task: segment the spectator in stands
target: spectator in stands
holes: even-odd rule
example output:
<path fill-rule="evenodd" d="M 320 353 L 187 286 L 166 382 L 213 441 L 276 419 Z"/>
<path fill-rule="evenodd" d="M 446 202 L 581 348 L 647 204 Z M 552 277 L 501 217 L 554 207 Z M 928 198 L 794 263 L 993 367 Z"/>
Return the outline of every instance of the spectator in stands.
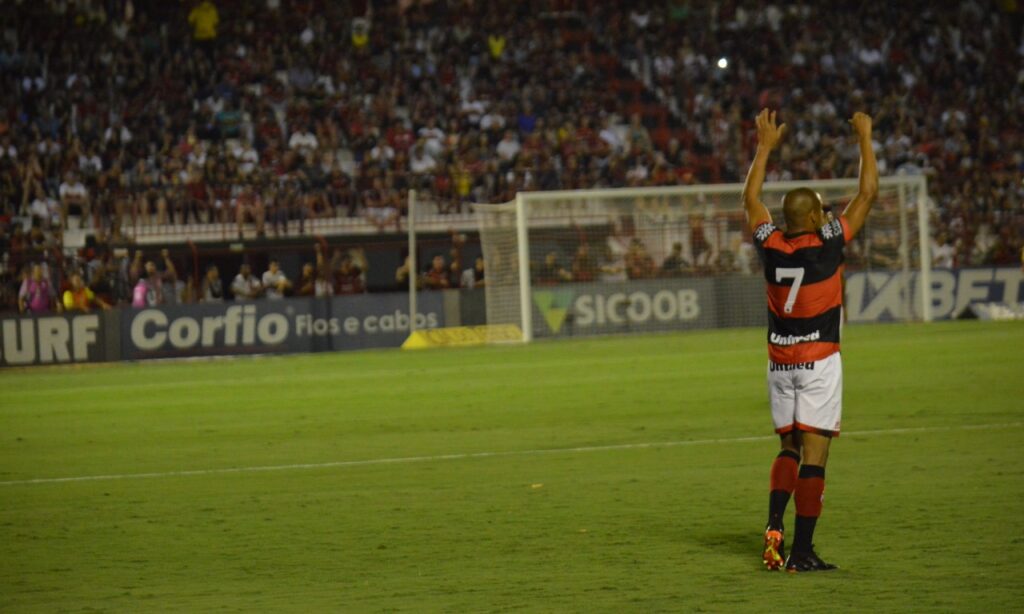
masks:
<path fill-rule="evenodd" d="M 409 278 L 411 269 L 412 269 L 410 256 L 406 256 L 400 266 L 396 268 L 395 277 L 396 288 L 401 291 L 405 291 L 409 289 Z M 422 278 L 417 278 L 417 288 L 422 287 Z"/>
<path fill-rule="evenodd" d="M 317 295 L 316 290 L 317 278 L 315 266 L 311 263 L 304 263 L 299 279 L 296 284 L 296 290 L 295 295 L 301 297 L 311 297 Z"/>
<path fill-rule="evenodd" d="M 269 299 L 279 299 L 284 298 L 285 294 L 291 289 L 292 285 L 285 274 L 281 270 L 277 259 L 270 260 L 268 270 L 263 273 L 262 280 L 262 285 L 265 290 L 265 297 Z"/>
<path fill-rule="evenodd" d="M 390 227 L 394 225 L 395 232 L 400 231 L 399 211 L 395 202 L 396 194 L 384 184 L 384 180 L 377 178 L 373 180 L 373 187 L 363 192 L 363 202 L 366 209 L 366 218 L 377 228 L 379 232 L 383 232 Z"/>
<path fill-rule="evenodd" d="M 18 293 L 19 311 L 23 313 L 40 314 L 50 312 L 53 308 L 55 293 L 48 274 L 43 265 L 36 263 L 31 266 L 30 272 L 24 279 Z"/>
<path fill-rule="evenodd" d="M 295 150 L 299 155 L 304 156 L 308 153 L 315 152 L 319 146 L 319 142 L 311 126 L 307 125 L 302 129 L 296 130 L 289 139 L 289 148 Z"/>
<path fill-rule="evenodd" d="M 974 237 L 970 263 L 975 266 L 979 266 L 991 261 L 992 256 L 995 248 L 997 239 L 996 235 L 992 232 L 991 227 L 988 223 L 981 223 Z"/>
<path fill-rule="evenodd" d="M 759 264 L 757 261 L 757 255 L 751 239 L 751 235 L 743 232 L 734 242 L 735 248 L 733 252 L 733 270 L 744 275 L 751 275 L 758 271 Z"/>
<path fill-rule="evenodd" d="M 652 142 L 647 128 L 643 125 L 641 117 L 638 113 L 631 114 L 629 126 L 627 130 L 627 138 L 628 146 L 634 151 L 643 152 L 652 149 Z"/>
<path fill-rule="evenodd" d="M 422 276 L 424 288 L 434 290 L 445 289 L 450 287 L 449 272 L 445 262 L 444 256 L 439 253 L 433 256 L 430 266 Z"/>
<path fill-rule="evenodd" d="M 85 227 L 85 219 L 90 213 L 90 204 L 88 191 L 79 179 L 78 174 L 74 171 L 68 171 L 66 181 L 59 186 L 59 193 L 61 201 L 61 222 L 63 228 L 68 229 L 68 216 L 73 215 L 79 216 L 79 228 Z"/>
<path fill-rule="evenodd" d="M 145 274 L 139 278 L 133 289 L 132 304 L 135 308 L 159 306 L 175 300 L 171 295 L 174 291 L 177 280 L 177 275 L 175 267 L 169 255 L 169 250 L 163 249 L 161 255 L 165 268 L 161 273 L 154 261 L 146 261 L 144 266 Z M 136 259 L 141 260 L 142 255 L 140 251 L 136 251 Z"/>
<path fill-rule="evenodd" d="M 243 177 L 248 177 L 258 166 L 260 162 L 259 154 L 247 137 L 243 138 L 232 150 L 232 156 L 237 162 L 237 173 Z"/>
<path fill-rule="evenodd" d="M 504 168 L 511 167 L 522 148 L 513 130 L 506 130 L 502 139 L 498 144 L 496 148 L 496 152 L 502 163 Z"/>
<path fill-rule="evenodd" d="M 953 269 L 954 256 L 955 252 L 953 247 L 949 242 L 946 233 L 940 233 L 936 238 L 932 240 L 931 249 L 932 267 L 936 268 Z"/>
<path fill-rule="evenodd" d="M 463 268 L 462 259 L 462 253 L 468 238 L 464 233 L 454 232 L 450 233 L 451 242 L 451 246 L 449 250 L 447 264 L 448 262 L 449 280 L 450 287 L 459 287 L 461 283 L 462 272 Z"/>
<path fill-rule="evenodd" d="M 643 242 L 639 238 L 634 238 L 631 243 L 629 249 L 624 257 L 624 262 L 626 270 L 627 278 L 632 280 L 641 279 L 646 279 L 654 277 L 656 272 L 656 267 L 653 259 L 648 252 Z"/>
<path fill-rule="evenodd" d="M 480 288 L 486 286 L 485 271 L 485 264 L 482 256 L 477 256 L 473 267 L 463 271 L 461 279 L 461 287 L 469 289 Z"/>
<path fill-rule="evenodd" d="M 692 216 L 690 220 L 690 244 L 692 257 L 691 261 L 697 270 L 703 272 L 707 272 L 711 270 L 716 262 L 716 255 L 711 238 L 709 236 L 708 229 L 704 224 L 704 218 L 701 216 Z"/>
<path fill-rule="evenodd" d="M 315 243 L 316 262 L 314 288 L 314 296 L 319 297 L 328 297 L 334 295 L 335 281 L 333 275 L 333 270 L 332 263 L 326 261 L 321 246 Z"/>
<path fill-rule="evenodd" d="M 572 261 L 572 269 L 571 276 L 573 281 L 582 282 L 591 282 L 595 281 L 599 270 L 598 264 L 590 253 L 589 245 L 585 243 L 581 243 L 578 247 Z"/>
<path fill-rule="evenodd" d="M 110 305 L 100 297 L 96 296 L 92 290 L 86 286 L 80 273 L 73 273 L 70 279 L 70 288 L 63 293 L 63 307 L 66 312 L 90 312 L 95 305 L 105 310 L 110 309 Z"/>
<path fill-rule="evenodd" d="M 365 292 L 361 268 L 355 264 L 350 253 L 336 249 L 332 259 L 334 290 L 335 295 L 359 294 Z"/>
<path fill-rule="evenodd" d="M 429 177 L 437 168 L 437 162 L 426 149 L 422 139 L 413 148 L 410 156 L 409 165 L 409 169 L 417 177 L 415 182 L 418 187 L 428 187 L 431 183 Z"/>
<path fill-rule="evenodd" d="M 210 0 L 201 0 L 188 14 L 188 23 L 193 27 L 193 38 L 196 43 L 209 54 L 213 54 L 213 44 L 218 34 L 217 30 L 219 23 L 219 13 L 215 5 Z"/>
<path fill-rule="evenodd" d="M 535 280 L 538 285 L 552 285 L 572 280 L 572 275 L 559 263 L 557 253 L 553 251 L 546 252 L 544 260 L 538 268 L 534 276 Z"/>
<path fill-rule="evenodd" d="M 318 269 L 316 273 L 316 278 L 314 286 L 314 296 L 319 298 L 326 297 L 334 296 L 334 283 L 329 271 L 325 270 L 322 271 Z"/>
<path fill-rule="evenodd" d="M 49 196 L 41 183 L 36 183 L 33 189 L 33 198 L 28 208 L 28 214 L 42 221 L 43 227 L 47 228 L 54 227 L 62 223 L 63 216 L 61 203 Z"/>
<path fill-rule="evenodd" d="M 673 243 L 672 250 L 668 256 L 664 259 L 661 269 L 662 276 L 667 277 L 679 277 L 683 275 L 686 268 L 687 264 L 683 255 L 683 247 L 682 243 L 677 241 Z"/>
<path fill-rule="evenodd" d="M 210 265 L 207 269 L 202 283 L 201 292 L 201 301 L 217 303 L 224 301 L 223 283 L 219 275 L 219 268 L 215 265 Z"/>
<path fill-rule="evenodd" d="M 244 225 L 247 220 L 252 220 L 256 226 L 257 237 L 265 237 L 265 210 L 263 200 L 252 184 L 245 184 L 241 189 L 241 193 L 233 200 L 238 236 L 241 240 L 244 235 Z"/>
<path fill-rule="evenodd" d="M 599 137 L 613 153 L 618 153 L 624 151 L 626 147 L 626 143 L 618 131 L 614 126 L 610 116 L 604 116 L 602 128 L 599 134 Z"/>
<path fill-rule="evenodd" d="M 387 141 L 381 140 L 375 140 L 372 147 L 369 150 L 369 161 L 380 168 L 384 169 L 388 168 L 395 157 L 395 150 Z"/>
<path fill-rule="evenodd" d="M 247 263 L 243 263 L 240 268 L 239 272 L 233 280 L 231 288 L 233 294 L 236 301 L 241 300 L 254 300 L 262 296 L 264 289 L 259 279 L 252 275 L 251 266 Z"/>

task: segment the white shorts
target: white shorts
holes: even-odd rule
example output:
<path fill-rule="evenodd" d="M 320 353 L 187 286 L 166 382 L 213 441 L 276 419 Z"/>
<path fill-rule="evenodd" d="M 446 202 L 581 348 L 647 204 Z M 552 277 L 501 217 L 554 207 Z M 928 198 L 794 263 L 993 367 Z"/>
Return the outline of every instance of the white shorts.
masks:
<path fill-rule="evenodd" d="M 832 436 L 839 436 L 842 408 L 842 366 L 840 353 L 836 352 L 820 361 L 788 365 L 769 362 L 767 377 L 771 410 L 775 431 L 780 434 L 785 434 L 795 429 Z"/>

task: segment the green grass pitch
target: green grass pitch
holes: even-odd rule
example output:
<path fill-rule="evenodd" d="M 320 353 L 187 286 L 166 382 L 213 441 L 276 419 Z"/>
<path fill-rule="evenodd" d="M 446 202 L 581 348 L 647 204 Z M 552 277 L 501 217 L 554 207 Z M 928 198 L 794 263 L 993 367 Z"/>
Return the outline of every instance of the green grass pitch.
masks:
<path fill-rule="evenodd" d="M 816 537 L 818 552 L 842 568 L 829 574 L 790 575 L 763 571 L 758 552 L 766 514 L 768 469 L 777 448 L 766 405 L 764 331 L 752 329 L 538 343 L 528 346 L 413 352 L 389 351 L 251 359 L 9 371 L 0 374 L 0 606 L 2 611 L 538 611 L 762 611 L 800 607 L 802 611 L 1021 611 L 1024 596 L 1024 324 L 955 323 L 848 327 L 844 341 L 845 385 L 844 433 L 832 446 L 824 511 Z"/>

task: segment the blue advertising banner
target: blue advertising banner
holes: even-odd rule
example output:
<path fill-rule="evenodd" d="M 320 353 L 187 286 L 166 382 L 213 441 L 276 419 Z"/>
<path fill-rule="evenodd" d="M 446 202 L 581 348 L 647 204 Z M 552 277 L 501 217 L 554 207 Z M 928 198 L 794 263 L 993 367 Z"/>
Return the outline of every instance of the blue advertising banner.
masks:
<path fill-rule="evenodd" d="M 1000 303 L 1012 305 L 1024 300 L 1021 290 L 1024 273 L 1018 268 L 991 268 L 947 269 L 936 269 L 931 271 L 932 319 L 945 319 L 958 317 L 972 303 Z M 845 307 L 849 322 L 867 322 L 900 320 L 905 299 L 901 296 L 903 274 L 899 272 L 856 272 L 847 274 Z M 922 288 L 918 274 L 911 273 L 910 286 L 914 292 L 911 303 L 914 318 L 920 318 Z"/>
<path fill-rule="evenodd" d="M 409 334 L 408 296 L 400 293 L 211 304 L 179 305 L 138 309 L 126 308 L 96 313 L 31 316 L 12 315 L 0 318 L 0 367 L 176 357 L 332 351 L 401 346 Z M 764 281 L 759 275 L 710 278 L 685 278 L 590 284 L 567 284 L 533 289 L 535 335 L 545 337 L 660 331 L 765 325 Z M 936 320 L 957 317 L 973 303 L 990 303 L 1017 306 L 1024 300 L 1024 273 L 1018 268 L 976 268 L 932 271 L 932 315 Z M 902 320 L 906 303 L 902 272 L 854 272 L 847 274 L 845 307 L 850 323 Z M 445 321 L 444 292 L 425 292 L 420 295 L 417 328 L 426 329 L 461 323 Z M 912 317 L 919 318 L 921 282 L 916 274 L 910 274 Z"/>
<path fill-rule="evenodd" d="M 191 356 L 311 352 L 400 346 L 409 333 L 408 296 L 403 294 L 369 294 L 324 298 L 269 300 L 215 304 L 179 305 L 121 311 L 121 356 L 125 359 L 139 359 Z M 442 300 L 439 294 L 424 294 L 419 304 L 418 325 L 424 328 L 444 326 Z"/>
<path fill-rule="evenodd" d="M 383 347 L 400 347 L 410 333 L 409 302 L 408 295 L 397 293 L 340 297 L 332 299 L 328 318 L 302 325 L 304 331 L 309 325 L 316 331 L 328 331 L 334 349 L 357 349 Z M 418 294 L 416 328 L 422 329 L 445 327 L 442 292 L 423 292 Z"/>
<path fill-rule="evenodd" d="M 585 284 L 571 283 L 534 289 L 532 293 L 534 312 L 534 334 L 539 337 L 663 331 L 715 327 L 717 323 L 715 283 L 710 279 L 673 279 Z"/>
<path fill-rule="evenodd" d="M 20 366 L 102 361 L 111 359 L 107 357 L 107 341 L 103 332 L 113 312 L 99 312 L 84 314 L 29 316 L 12 316 L 0 320 L 0 366 Z"/>

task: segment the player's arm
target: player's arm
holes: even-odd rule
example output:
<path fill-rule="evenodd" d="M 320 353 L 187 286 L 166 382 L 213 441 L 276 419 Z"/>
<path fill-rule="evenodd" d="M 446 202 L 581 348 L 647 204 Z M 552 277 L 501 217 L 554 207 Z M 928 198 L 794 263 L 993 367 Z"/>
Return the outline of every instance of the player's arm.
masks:
<path fill-rule="evenodd" d="M 860 166 L 859 191 L 846 208 L 843 213 L 848 229 L 850 238 L 856 235 L 863 226 L 867 216 L 877 196 L 878 190 L 878 176 L 877 165 L 872 144 L 872 118 L 865 113 L 857 112 L 850 121 L 857 133 L 859 144 L 861 160 Z"/>
<path fill-rule="evenodd" d="M 767 108 L 759 113 L 756 119 L 758 144 L 755 156 L 747 176 L 743 192 L 743 200 L 749 229 L 753 232 L 758 226 L 766 222 L 771 223 L 771 215 L 761 200 L 761 192 L 766 173 L 767 162 L 771 152 L 781 140 L 786 128 L 785 124 L 776 127 L 776 112 L 769 112 Z"/>

